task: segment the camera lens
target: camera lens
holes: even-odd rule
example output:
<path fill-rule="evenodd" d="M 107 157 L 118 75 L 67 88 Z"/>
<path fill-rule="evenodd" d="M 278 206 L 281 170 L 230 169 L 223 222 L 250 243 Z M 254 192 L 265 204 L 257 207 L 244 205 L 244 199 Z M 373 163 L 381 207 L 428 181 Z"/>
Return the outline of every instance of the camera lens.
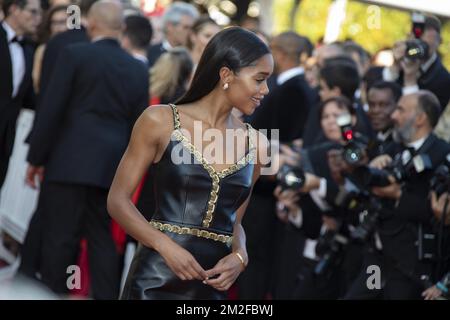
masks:
<path fill-rule="evenodd" d="M 350 146 L 346 148 L 345 147 L 343 155 L 346 162 L 350 164 L 355 164 L 361 161 L 361 160 L 363 156 L 363 151 L 359 148 L 355 146 Z"/>

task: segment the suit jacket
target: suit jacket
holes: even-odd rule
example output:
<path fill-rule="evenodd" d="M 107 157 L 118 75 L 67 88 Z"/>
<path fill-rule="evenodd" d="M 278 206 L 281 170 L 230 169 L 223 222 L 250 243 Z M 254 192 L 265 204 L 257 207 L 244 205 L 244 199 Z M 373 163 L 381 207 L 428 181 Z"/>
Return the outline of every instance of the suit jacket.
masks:
<path fill-rule="evenodd" d="M 433 215 L 428 195 L 430 191 L 430 180 L 433 174 L 435 168 L 443 162 L 446 156 L 450 151 L 450 145 L 444 141 L 431 134 L 426 140 L 416 154 L 425 154 L 429 155 L 432 165 L 432 169 L 419 173 L 413 173 L 409 179 L 407 179 L 402 188 L 402 195 L 396 207 L 390 209 L 385 207 L 381 212 L 381 217 L 379 229 L 378 228 L 383 247 L 383 252 L 390 258 L 400 263 L 404 266 L 420 270 L 420 263 L 418 259 L 418 249 L 416 243 L 419 223 L 426 229 L 431 229 L 431 223 Z"/>
<path fill-rule="evenodd" d="M 440 58 L 438 56 L 430 67 L 419 77 L 417 83 L 420 89 L 428 90 L 432 92 L 436 95 L 440 102 L 443 111 L 446 107 L 449 101 L 450 97 L 450 90 L 448 89 L 450 86 L 450 75 L 446 69 L 443 65 Z M 401 86 L 403 83 L 403 74 L 401 73 L 398 81 Z"/>
<path fill-rule="evenodd" d="M 163 46 L 162 43 L 158 43 L 160 44 L 156 44 L 149 47 L 147 55 L 148 60 L 148 64 L 149 68 L 153 67 L 153 66 L 158 59 L 162 54 L 166 52 L 166 50 Z"/>
<path fill-rule="evenodd" d="M 90 41 L 85 28 L 81 27 L 80 29 L 75 29 L 66 31 L 55 36 L 47 43 L 43 58 L 41 75 L 40 77 L 39 92 L 41 96 L 44 94 L 50 80 L 53 71 L 58 57 L 61 52 L 66 46 L 77 43 L 81 42 L 86 43 Z"/>
<path fill-rule="evenodd" d="M 63 49 L 57 61 L 46 92 L 36 119 L 27 160 L 32 164 L 45 166 L 45 178 L 50 181 L 83 184 L 107 188 L 110 186 L 118 164 L 128 143 L 130 132 L 135 121 L 148 104 L 148 80 L 147 69 L 138 61 L 124 51 L 115 39 L 105 39 L 92 43 L 71 45 Z"/>
<path fill-rule="evenodd" d="M 254 115 L 251 120 L 252 126 L 257 129 L 279 129 L 279 137 L 281 142 L 288 142 L 302 137 L 303 132 L 309 111 L 313 103 L 313 93 L 303 75 L 296 75 L 282 84 L 274 88 L 264 99 L 260 107 L 257 108 Z"/>
<path fill-rule="evenodd" d="M 33 93 L 31 76 L 33 59 L 33 47 L 26 43 L 22 45 L 25 59 L 25 73 L 16 96 L 12 98 L 13 85 L 12 78 L 12 68 L 10 52 L 6 32 L 0 23 L 0 158 L 8 158 L 12 151 L 16 128 L 16 120 L 22 107 L 34 107 Z M 0 187 L 2 180 L 0 176 Z"/>

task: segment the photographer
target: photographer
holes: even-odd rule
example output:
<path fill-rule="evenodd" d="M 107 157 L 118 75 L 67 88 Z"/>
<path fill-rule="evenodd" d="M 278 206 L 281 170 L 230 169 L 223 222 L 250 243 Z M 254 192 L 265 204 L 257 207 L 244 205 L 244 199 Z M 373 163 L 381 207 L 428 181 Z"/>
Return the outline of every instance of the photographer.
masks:
<path fill-rule="evenodd" d="M 441 24 L 438 18 L 431 16 L 424 17 L 424 22 L 417 25 L 413 24 L 413 30 L 412 35 L 415 39 L 404 41 L 400 41 L 395 44 L 393 49 L 394 57 L 394 63 L 391 67 L 383 69 L 383 79 L 387 81 L 396 81 L 403 86 L 403 94 L 416 92 L 419 88 L 428 90 L 434 93 L 438 98 L 443 111 L 449 102 L 450 92 L 448 89 L 450 86 L 450 75 L 442 63 L 437 51 L 442 41 L 441 34 Z"/>
<path fill-rule="evenodd" d="M 393 123 L 391 116 L 395 109 L 398 101 L 402 95 L 401 88 L 396 82 L 378 81 L 368 88 L 367 94 L 367 98 L 369 110 L 367 114 L 371 124 L 376 134 L 376 144 L 369 151 L 369 158 L 372 158 L 378 155 L 386 153 L 392 148 L 394 143 L 392 135 Z"/>
<path fill-rule="evenodd" d="M 403 96 L 392 116 L 394 124 L 393 138 L 400 144 L 399 150 L 394 158 L 400 160 L 404 166 L 413 159 L 415 155 L 427 155 L 430 162 L 428 169 L 421 172 L 410 171 L 403 181 L 396 181 L 393 176 L 388 177 L 391 182 L 388 186 L 371 188 L 371 192 L 383 200 L 383 208 L 379 211 L 380 217 L 378 223 L 377 230 L 380 236 L 382 246 L 381 269 L 384 280 L 383 295 L 384 299 L 419 299 L 426 283 L 422 280 L 431 278 L 433 265 L 430 256 L 434 255 L 434 244 L 427 243 L 427 237 L 423 236 L 432 229 L 431 220 L 433 213 L 428 198 L 429 184 L 435 168 L 443 162 L 450 149 L 448 144 L 434 135 L 432 131 L 437 122 L 440 112 L 440 104 L 435 95 L 428 91 L 419 91 L 415 93 Z M 357 278 L 362 288 L 367 278 L 366 270 L 361 270 L 364 275 Z M 354 289 L 346 298 L 364 297 L 357 295 Z"/>
<path fill-rule="evenodd" d="M 304 77 L 304 69 L 298 64 L 310 54 L 310 43 L 308 39 L 293 32 L 286 32 L 274 37 L 270 43 L 274 59 L 276 74 L 276 87 L 261 101 L 261 105 L 256 109 L 250 120 L 250 124 L 256 129 L 263 129 L 268 130 L 268 138 L 271 139 L 271 129 L 278 129 L 280 142 L 288 142 L 301 137 L 306 117 L 313 100 L 312 93 Z M 248 255 L 252 262 L 239 278 L 239 298 L 244 299 L 263 299 L 270 290 L 270 285 L 278 260 L 273 258 L 277 254 L 280 241 L 278 229 L 282 227 L 275 216 L 275 200 L 273 196 L 273 191 L 275 187 L 274 181 L 267 177 L 263 177 L 255 185 L 243 222 L 243 226 L 246 230 Z"/>
<path fill-rule="evenodd" d="M 448 205 L 449 199 L 449 193 L 445 192 L 438 196 L 435 191 L 431 191 L 431 206 L 435 217 L 437 221 L 441 221 L 445 224 L 446 228 L 447 238 L 449 233 L 450 219 L 450 206 Z M 433 300 L 445 297 L 448 299 L 450 290 L 450 272 L 447 272 L 437 283 L 425 290 L 422 294 L 425 300 Z M 444 252 L 448 253 L 450 249 L 448 241 L 444 246 Z M 447 270 L 450 268 L 447 264 Z"/>
<path fill-rule="evenodd" d="M 358 121 L 356 125 L 355 130 L 369 137 L 373 137 L 373 131 L 367 116 L 365 112 L 361 106 L 354 102 L 355 94 L 360 85 L 360 78 L 356 63 L 349 57 L 345 55 L 341 55 L 326 59 L 320 69 L 319 94 L 322 102 L 330 98 L 335 97 L 344 96 L 350 100 Z M 308 147 L 325 140 L 324 134 L 319 124 L 318 107 L 312 107 L 310 111 L 303 135 L 303 146 Z"/>
<path fill-rule="evenodd" d="M 437 246 L 437 260 L 435 274 L 437 279 L 441 279 L 437 283 L 423 292 L 422 295 L 425 300 L 429 300 L 446 298 L 450 298 L 450 250 L 450 191 L 450 154 L 446 156 L 446 161 L 436 169 L 431 182 L 431 207 L 433 211 L 436 222 L 437 236 L 438 241 Z"/>
<path fill-rule="evenodd" d="M 343 97 L 335 97 L 325 101 L 319 108 L 320 126 L 326 138 L 324 142 L 302 150 L 292 150 L 286 146 L 282 147 L 281 168 L 277 177 L 279 185 L 274 193 L 278 200 L 277 213 L 280 219 L 287 222 L 284 234 L 285 236 L 281 254 L 280 271 L 276 282 L 275 299 L 335 299 L 339 297 L 342 291 L 341 282 L 343 275 L 340 269 L 332 270 L 326 275 L 316 276 L 315 271 L 319 258 L 316 254 L 317 239 L 326 230 L 338 230 L 342 224 L 341 214 L 331 200 L 336 196 L 338 189 L 332 178 L 328 167 L 326 155 L 331 148 L 340 148 L 344 142 L 336 119 L 343 113 L 352 114 L 353 125 L 356 121 L 353 108 L 349 100 Z"/>

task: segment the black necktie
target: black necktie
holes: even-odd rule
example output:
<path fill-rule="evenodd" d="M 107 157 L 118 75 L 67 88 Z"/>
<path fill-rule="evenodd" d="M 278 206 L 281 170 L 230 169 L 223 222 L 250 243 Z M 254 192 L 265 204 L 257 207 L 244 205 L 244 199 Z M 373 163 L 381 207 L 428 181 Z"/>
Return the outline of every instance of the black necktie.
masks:
<path fill-rule="evenodd" d="M 10 43 L 17 43 L 22 46 L 24 43 L 24 42 L 23 38 L 19 39 L 19 37 L 15 36 L 10 40 Z"/>
<path fill-rule="evenodd" d="M 410 152 L 411 156 L 414 156 L 416 152 L 416 149 L 413 147 L 408 147 L 404 149 L 407 150 Z"/>

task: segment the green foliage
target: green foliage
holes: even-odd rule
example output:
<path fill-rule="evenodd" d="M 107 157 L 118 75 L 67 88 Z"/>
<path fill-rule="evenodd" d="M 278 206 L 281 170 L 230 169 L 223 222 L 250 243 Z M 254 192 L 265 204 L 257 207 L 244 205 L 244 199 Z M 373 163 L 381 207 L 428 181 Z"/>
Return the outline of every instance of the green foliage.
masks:
<path fill-rule="evenodd" d="M 350 0 L 347 5 L 346 17 L 341 29 L 339 40 L 352 39 L 361 45 L 370 52 L 374 53 L 383 48 L 392 47 L 395 41 L 400 40 L 405 38 L 411 27 L 410 14 L 407 12 L 384 7 L 379 7 L 371 6 L 367 4 Z M 295 16 L 295 30 L 301 34 L 307 36 L 315 43 L 324 36 L 329 7 L 333 0 L 302 0 L 300 7 Z M 289 18 L 291 9 L 293 6 L 293 0 L 274 0 L 274 34 L 288 30 L 290 26 L 290 22 Z M 442 34 L 443 42 L 439 50 L 442 55 L 443 61 L 447 68 L 450 68 L 450 21 L 441 19 L 443 22 Z"/>

